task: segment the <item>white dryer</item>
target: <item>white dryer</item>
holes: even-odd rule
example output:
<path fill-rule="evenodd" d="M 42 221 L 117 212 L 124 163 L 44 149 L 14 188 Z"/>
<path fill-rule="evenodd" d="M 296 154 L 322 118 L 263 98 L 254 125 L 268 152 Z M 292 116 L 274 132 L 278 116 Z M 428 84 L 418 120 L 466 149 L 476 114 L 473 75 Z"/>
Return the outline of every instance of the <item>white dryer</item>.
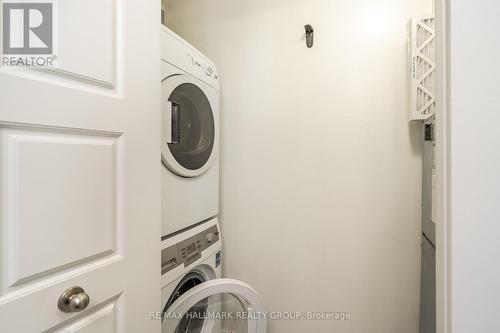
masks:
<path fill-rule="evenodd" d="M 213 219 L 170 237 L 162 241 L 161 265 L 162 275 L 162 333 L 218 333 L 222 332 L 247 333 L 266 333 L 266 321 L 262 300 L 258 294 L 252 287 L 241 281 L 221 278 L 221 269 L 222 259 L 220 231 L 217 219 Z"/>
<path fill-rule="evenodd" d="M 192 46 L 167 28 L 162 25 L 162 111 L 162 140 L 161 144 L 162 176 L 162 237 L 217 216 L 219 205 L 219 84 L 215 65 Z"/>

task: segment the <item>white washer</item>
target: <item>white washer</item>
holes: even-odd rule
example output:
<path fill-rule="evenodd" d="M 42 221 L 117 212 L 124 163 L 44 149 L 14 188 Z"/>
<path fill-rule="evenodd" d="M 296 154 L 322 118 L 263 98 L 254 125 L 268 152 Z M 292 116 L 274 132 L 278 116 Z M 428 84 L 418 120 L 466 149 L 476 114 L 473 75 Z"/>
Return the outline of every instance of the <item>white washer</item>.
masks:
<path fill-rule="evenodd" d="M 162 237 L 217 216 L 219 207 L 219 84 L 215 65 L 192 46 L 167 28 L 162 25 L 162 140 L 161 144 L 162 168 Z"/>
<path fill-rule="evenodd" d="M 266 322 L 262 300 L 258 294 L 252 287 L 241 281 L 221 278 L 222 251 L 218 220 L 214 219 L 172 236 L 162 241 L 162 321 L 162 333 L 210 333 L 231 332 L 266 333 Z"/>

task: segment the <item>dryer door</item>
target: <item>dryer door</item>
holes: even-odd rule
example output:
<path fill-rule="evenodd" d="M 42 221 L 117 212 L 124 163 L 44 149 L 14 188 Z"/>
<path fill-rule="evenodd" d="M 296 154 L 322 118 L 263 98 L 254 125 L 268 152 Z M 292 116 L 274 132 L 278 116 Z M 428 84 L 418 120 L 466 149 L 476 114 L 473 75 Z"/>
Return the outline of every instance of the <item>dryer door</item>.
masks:
<path fill-rule="evenodd" d="M 172 172 L 183 177 L 196 177 L 208 170 L 218 150 L 218 118 L 219 98 L 218 93 L 215 89 L 189 75 L 176 75 L 164 79 L 162 85 L 162 163 Z"/>
<path fill-rule="evenodd" d="M 266 322 L 263 303 L 260 297 L 252 287 L 240 281 L 231 279 L 216 279 L 201 284 L 191 289 L 180 297 L 164 313 L 162 325 L 162 333 L 218 333 L 223 332 L 246 333 L 266 333 Z"/>

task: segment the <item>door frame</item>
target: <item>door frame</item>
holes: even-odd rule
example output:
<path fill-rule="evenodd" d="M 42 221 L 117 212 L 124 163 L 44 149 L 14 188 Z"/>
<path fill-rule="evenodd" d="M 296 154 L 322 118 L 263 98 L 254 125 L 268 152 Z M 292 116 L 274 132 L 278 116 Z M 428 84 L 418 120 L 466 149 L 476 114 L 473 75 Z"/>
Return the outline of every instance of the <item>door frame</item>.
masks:
<path fill-rule="evenodd" d="M 449 121 L 450 117 L 449 100 L 449 67 L 449 27 L 448 23 L 450 0 L 435 0 L 436 28 L 437 89 L 436 128 L 436 175 L 437 179 L 436 188 L 436 237 L 436 324 L 438 333 L 451 333 L 452 328 L 451 321 L 451 298 L 450 289 L 451 285 L 450 266 L 451 262 L 450 253 L 450 228 L 449 205 L 450 186 L 449 177 L 450 173 L 449 166 Z"/>

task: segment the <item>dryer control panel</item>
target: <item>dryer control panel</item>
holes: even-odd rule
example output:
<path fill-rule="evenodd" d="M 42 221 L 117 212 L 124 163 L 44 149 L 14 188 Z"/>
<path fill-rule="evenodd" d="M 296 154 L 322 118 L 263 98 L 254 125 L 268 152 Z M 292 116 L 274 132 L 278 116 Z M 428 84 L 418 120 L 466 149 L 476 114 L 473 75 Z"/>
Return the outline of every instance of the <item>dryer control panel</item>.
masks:
<path fill-rule="evenodd" d="M 192 52 L 188 50 L 186 54 L 191 61 L 191 64 L 195 73 L 191 73 L 194 74 L 198 74 L 194 76 L 196 76 L 202 78 L 206 76 L 210 79 L 217 80 L 218 78 L 217 74 L 216 74 L 214 66 L 208 63 L 203 60 L 198 56 Z"/>
<path fill-rule="evenodd" d="M 179 36 L 169 29 L 162 25 L 162 59 L 174 66 L 192 75 L 198 79 L 219 90 L 218 74 L 215 65 L 205 56 L 199 51 Z"/>
<path fill-rule="evenodd" d="M 180 265 L 188 266 L 197 260 L 201 258 L 202 251 L 203 251 L 216 243 L 221 238 L 216 224 L 211 227 L 177 244 L 169 247 L 162 250 L 161 255 L 161 273 L 164 274 Z"/>

